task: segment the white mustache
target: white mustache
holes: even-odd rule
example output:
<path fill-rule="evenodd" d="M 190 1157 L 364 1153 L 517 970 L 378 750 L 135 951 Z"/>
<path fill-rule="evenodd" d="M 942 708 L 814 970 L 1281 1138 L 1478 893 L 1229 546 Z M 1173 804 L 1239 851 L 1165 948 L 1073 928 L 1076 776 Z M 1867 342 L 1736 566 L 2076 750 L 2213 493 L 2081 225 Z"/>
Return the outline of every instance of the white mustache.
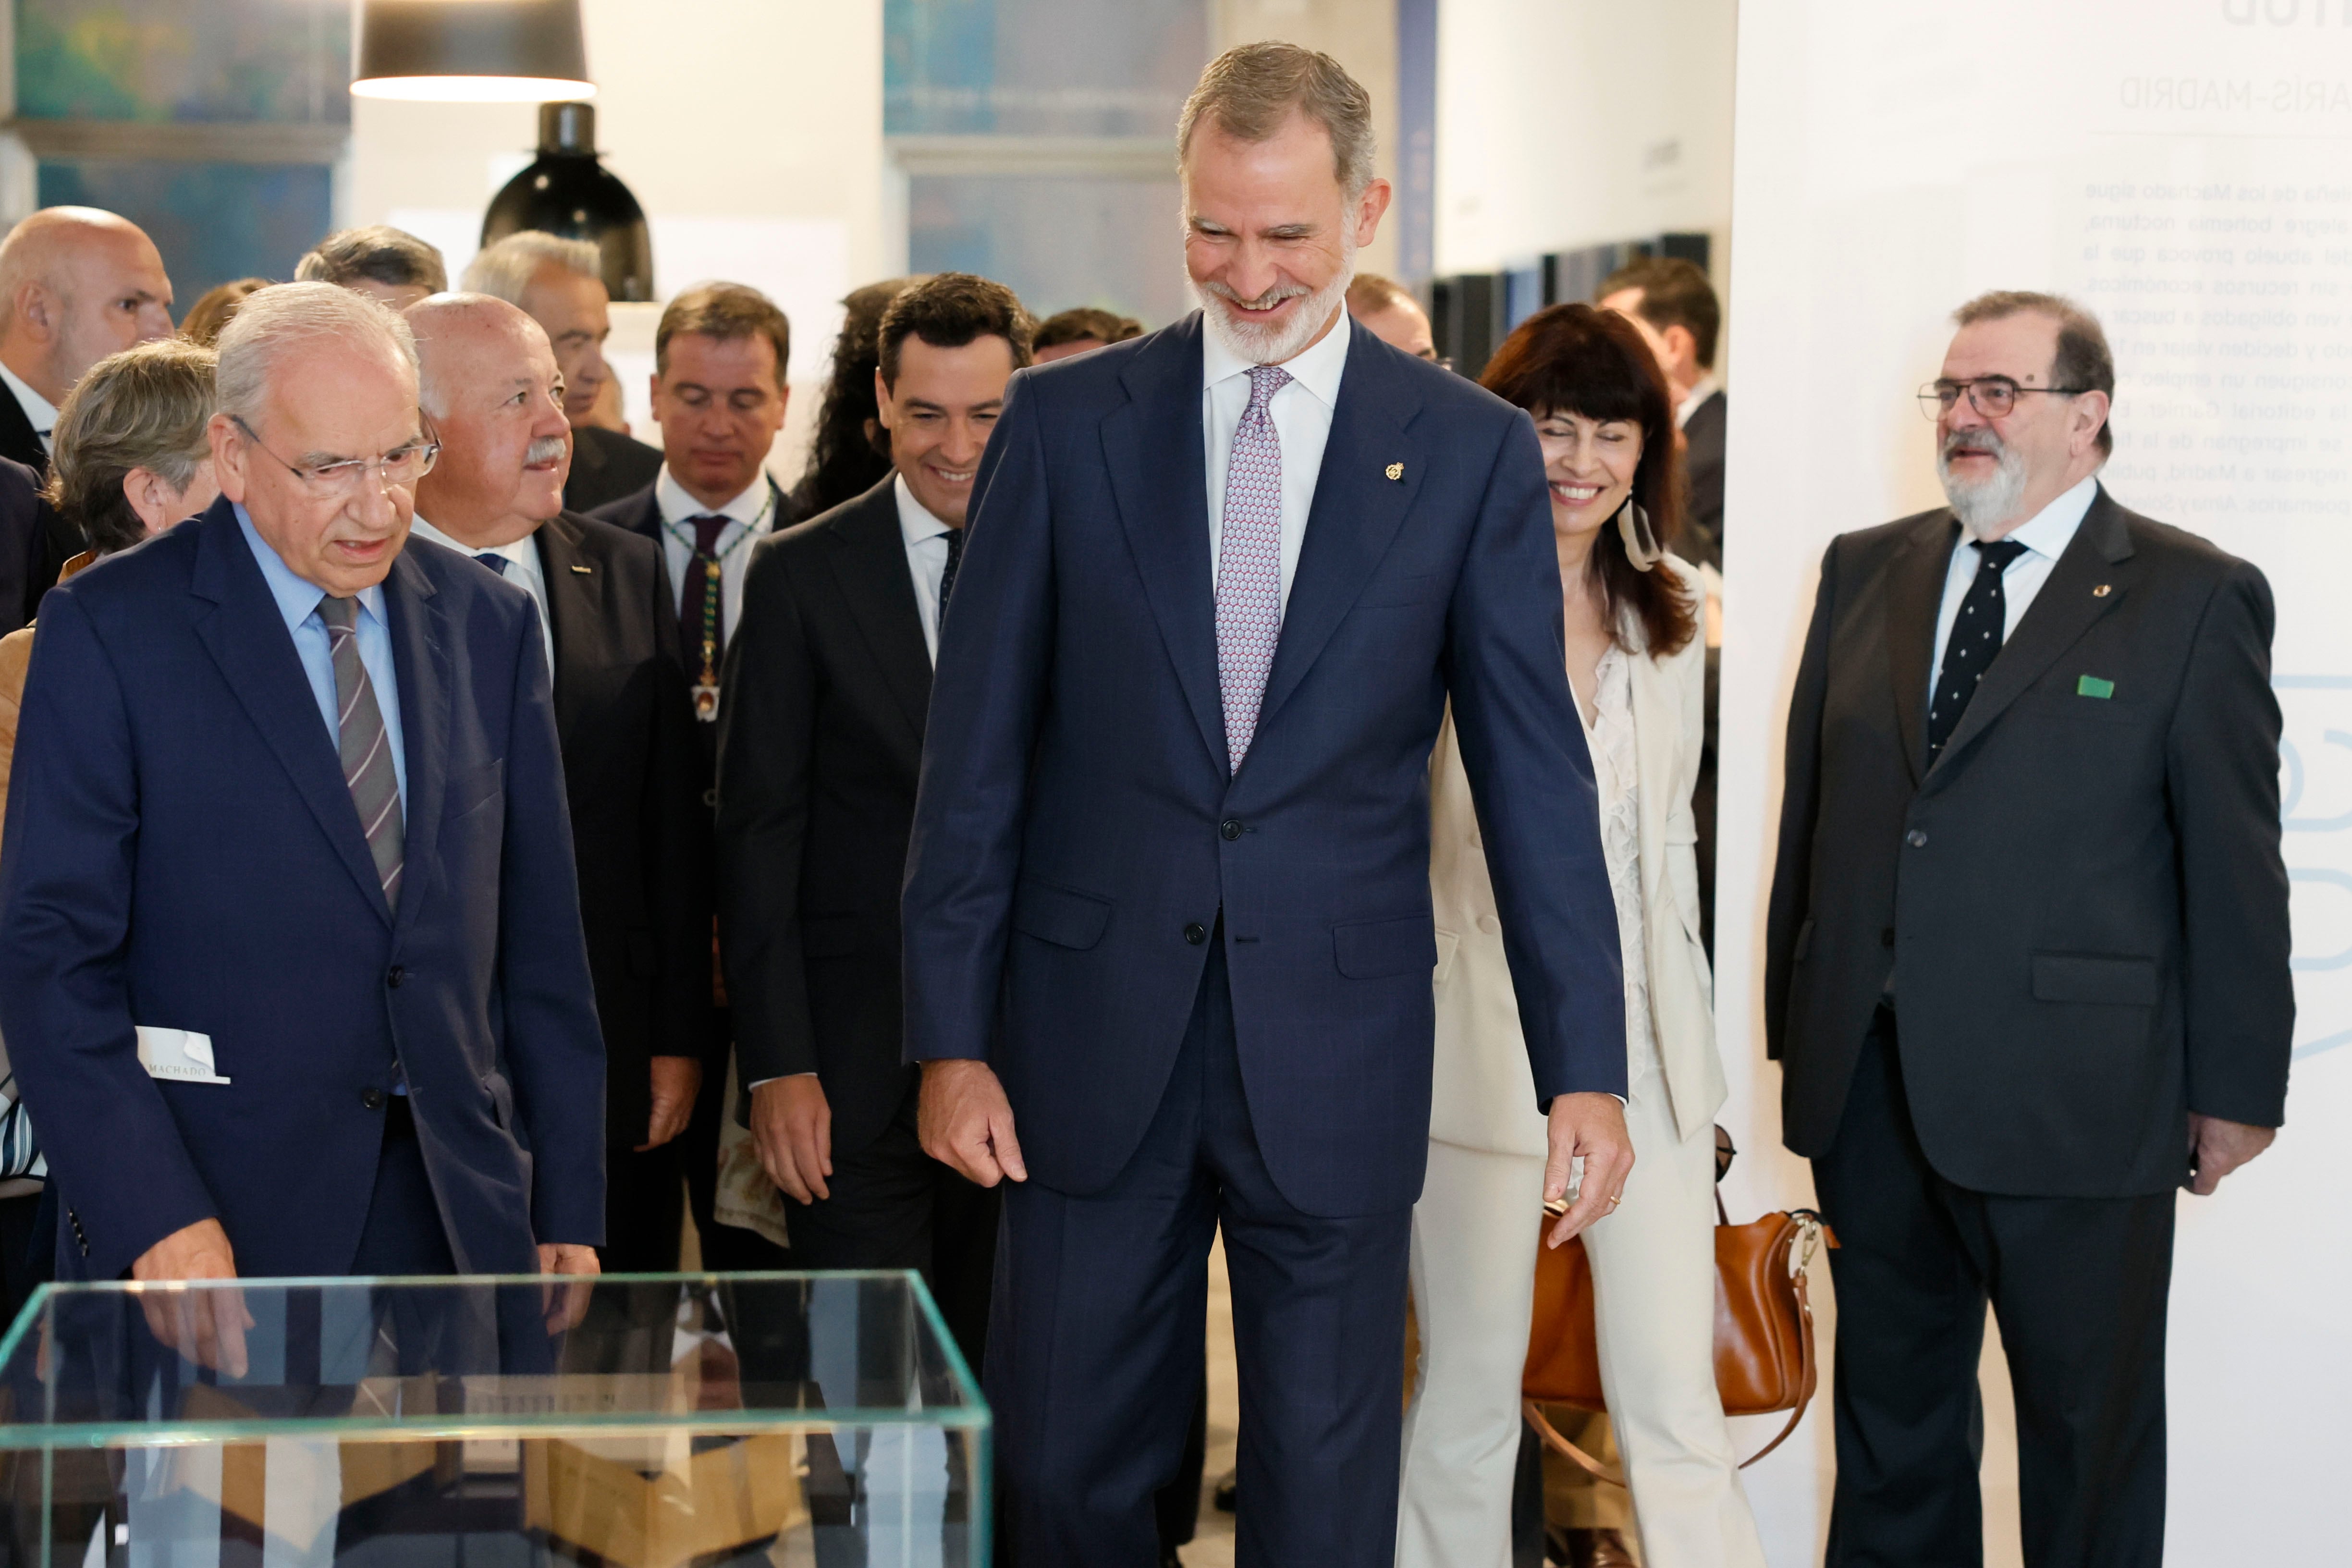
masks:
<path fill-rule="evenodd" d="M 1219 281 L 1212 281 L 1202 286 L 1206 291 L 1231 301 L 1246 310 L 1265 310 L 1286 300 L 1307 295 L 1311 290 L 1294 282 L 1276 285 L 1255 299 L 1244 300 L 1230 286 Z"/>
<path fill-rule="evenodd" d="M 561 437 L 534 438 L 525 451 L 525 467 L 559 461 L 565 456 L 569 444 L 568 437 Z"/>

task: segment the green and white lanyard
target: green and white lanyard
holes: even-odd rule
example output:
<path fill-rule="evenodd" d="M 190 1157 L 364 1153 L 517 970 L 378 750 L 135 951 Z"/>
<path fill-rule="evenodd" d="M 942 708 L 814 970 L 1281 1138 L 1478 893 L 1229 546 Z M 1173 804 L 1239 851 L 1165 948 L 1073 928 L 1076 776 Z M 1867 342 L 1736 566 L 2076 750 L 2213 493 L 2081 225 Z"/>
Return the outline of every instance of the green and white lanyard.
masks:
<path fill-rule="evenodd" d="M 703 722 L 716 722 L 719 692 L 719 651 L 720 613 L 723 606 L 724 563 L 760 534 L 774 506 L 777 489 L 771 480 L 761 508 L 734 541 L 713 556 L 703 552 L 691 534 L 677 521 L 665 518 L 663 527 L 689 551 L 688 569 L 700 560 L 706 582 L 703 602 L 699 680 L 691 688 L 696 715 Z"/>

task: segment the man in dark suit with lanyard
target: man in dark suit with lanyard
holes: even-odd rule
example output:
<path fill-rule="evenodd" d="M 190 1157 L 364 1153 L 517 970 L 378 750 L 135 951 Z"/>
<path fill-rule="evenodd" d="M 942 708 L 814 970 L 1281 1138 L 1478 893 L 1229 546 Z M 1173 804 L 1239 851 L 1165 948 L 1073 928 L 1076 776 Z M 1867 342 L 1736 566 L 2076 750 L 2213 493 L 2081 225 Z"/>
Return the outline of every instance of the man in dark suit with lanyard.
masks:
<path fill-rule="evenodd" d="M 2203 1194 L 2268 1146 L 2284 1114 L 2294 1010 L 2279 787 L 2281 712 L 2270 689 L 2271 595 L 2262 573 L 2197 537 L 2126 510 L 2102 487 L 2115 366 L 2097 321 L 2053 295 L 1996 292 L 1962 307 L 1940 377 L 1922 392 L 1949 507 L 1837 539 L 1828 551 L 1791 705 L 1765 975 L 1768 1042 L 1782 1064 L 1785 1142 L 1811 1163 L 1823 1212 L 1837 1234 L 1836 1484 L 1828 1563 L 1928 1568 L 1981 1562 L 1977 1368 L 1988 1301 L 1999 1321 L 2017 1405 L 2025 1558 L 2040 1564 L 2155 1563 L 2164 1555 L 2166 1313 L 2178 1187 Z"/>
<path fill-rule="evenodd" d="M 588 950 L 606 1054 L 606 1238 L 600 1254 L 607 1273 L 667 1272 L 678 1267 L 683 1204 L 676 1146 L 698 1091 L 711 1004 L 708 945 L 697 936 L 711 908 L 709 819 L 667 573 L 652 541 L 561 510 L 569 437 L 561 374 L 544 331 L 519 308 L 484 295 L 436 295 L 405 312 L 420 343 L 422 406 L 441 456 L 419 485 L 413 539 L 461 552 L 525 589 L 538 605 L 550 667 Z"/>
<path fill-rule="evenodd" d="M 157 249 L 142 229 L 115 215 L 90 207 L 46 208 L 20 221 L 0 245 L 0 456 L 32 468 L 37 480 L 47 477 L 50 432 L 59 404 L 91 364 L 108 355 L 172 332 L 172 288 Z M 52 508 L 42 502 L 29 518 L 14 503 L 0 508 L 0 633 L 32 620 L 40 599 L 67 562 L 89 547 Z"/>
<path fill-rule="evenodd" d="M 786 416 L 790 328 L 785 315 L 758 289 L 716 282 L 688 289 L 669 302 L 657 326 L 652 401 L 664 445 L 664 467 L 652 485 L 589 515 L 656 541 L 677 599 L 680 646 L 702 746 L 707 783 L 715 774 L 721 675 L 729 639 L 740 617 L 752 545 L 782 525 L 785 499 L 763 466 Z M 692 1119 L 678 1145 L 707 1264 L 719 1268 L 760 1268 L 783 1266 L 780 1250 L 751 1232 L 715 1221 L 716 1170 L 731 1040 L 727 1008 L 717 1010 L 705 1053 L 705 1079 Z M 717 974 L 716 933 L 706 919 L 703 933 Z"/>
<path fill-rule="evenodd" d="M 1205 310 L 1160 332 L 1018 374 L 985 456 L 934 689 L 904 906 L 908 1057 L 921 1063 L 924 1144 L 983 1184 L 1009 1179 L 987 1361 L 1013 1553 L 1029 1568 L 1153 1560 L 1153 1491 L 1176 1470 L 1202 1369 L 1208 1249 L 1223 1231 L 1244 1388 L 1238 1563 L 1388 1564 L 1394 1555 L 1408 1224 L 1425 1163 L 1433 1035 L 1427 762 L 1449 697 L 1482 811 L 1540 1102 L 1550 1110 L 1552 1194 L 1584 1157 L 1581 1190 L 1558 1236 L 1604 1212 L 1628 1169 L 1622 973 L 1590 761 L 1566 679 L 1555 554 L 1538 450 L 1527 416 L 1349 322 L 1342 303 L 1356 248 L 1375 235 L 1390 190 L 1372 176 L 1369 98 L 1333 59 L 1286 44 L 1232 49 L 1208 68 L 1180 127 L 1187 266 Z"/>

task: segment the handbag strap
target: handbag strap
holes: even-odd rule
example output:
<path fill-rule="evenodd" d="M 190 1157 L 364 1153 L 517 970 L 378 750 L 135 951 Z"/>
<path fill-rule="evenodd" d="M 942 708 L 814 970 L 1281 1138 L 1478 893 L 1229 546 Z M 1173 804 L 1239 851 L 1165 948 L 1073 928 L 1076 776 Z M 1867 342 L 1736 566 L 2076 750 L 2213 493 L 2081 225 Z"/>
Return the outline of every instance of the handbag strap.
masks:
<path fill-rule="evenodd" d="M 1798 1399 L 1785 1426 L 1771 1440 L 1738 1466 L 1741 1470 L 1750 1468 L 1777 1449 L 1796 1431 L 1809 1410 L 1816 1382 L 1814 1323 L 1809 1298 L 1808 1278 L 1811 1260 L 1817 1244 L 1837 1245 L 1815 1213 L 1809 1210 L 1795 1210 L 1787 1215 L 1790 1234 L 1788 1245 L 1792 1250 L 1801 1240 L 1805 1250 L 1795 1258 L 1790 1273 L 1800 1314 L 1800 1376 Z M 1607 1465 L 1566 1438 L 1552 1425 L 1533 1400 L 1523 1400 L 1523 1415 L 1544 1444 L 1602 1482 L 1622 1488 L 1627 1485 L 1621 1468 Z"/>

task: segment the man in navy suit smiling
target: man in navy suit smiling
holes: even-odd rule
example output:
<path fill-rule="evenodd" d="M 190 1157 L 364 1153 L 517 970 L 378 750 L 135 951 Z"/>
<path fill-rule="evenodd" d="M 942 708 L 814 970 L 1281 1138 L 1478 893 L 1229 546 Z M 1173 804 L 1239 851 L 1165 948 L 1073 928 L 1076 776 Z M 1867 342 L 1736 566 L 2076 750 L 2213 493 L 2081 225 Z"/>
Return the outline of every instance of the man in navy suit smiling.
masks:
<path fill-rule="evenodd" d="M 415 483 L 435 458 L 418 420 L 415 350 L 406 324 L 377 304 L 328 284 L 293 284 L 256 293 L 223 336 L 211 447 L 223 497 L 205 515 L 85 572 L 45 600 L 25 695 L 0 888 L 0 1018 L 61 1198 L 60 1274 L 70 1279 L 594 1271 L 603 1223 L 603 1054 L 582 931 L 545 653 L 530 596 L 456 554 L 404 549 Z"/>
<path fill-rule="evenodd" d="M 1481 812 L 1538 1094 L 1550 1111 L 1553 1195 L 1586 1163 L 1562 1238 L 1606 1209 L 1628 1171 L 1622 975 L 1589 758 L 1566 679 L 1554 550 L 1538 443 L 1524 414 L 1350 325 L 1342 305 L 1356 247 L 1371 239 L 1391 192 L 1372 175 L 1369 99 L 1332 59 L 1284 44 L 1234 49 L 1210 65 L 1179 126 L 1188 267 L 1203 311 L 1156 334 L 1016 375 L 983 462 L 934 689 L 904 905 L 908 1056 L 924 1065 L 919 1121 L 929 1152 L 985 1184 L 1010 1178 L 985 1376 L 996 1411 L 1011 1551 L 1024 1567 L 1153 1562 L 1152 1492 L 1174 1469 L 1201 1371 L 1207 1251 L 1222 1227 L 1232 1278 L 1243 1400 L 1239 1563 L 1387 1564 L 1393 1555 L 1407 1233 L 1426 1151 L 1433 1044 L 1427 763 L 1449 695 Z"/>

